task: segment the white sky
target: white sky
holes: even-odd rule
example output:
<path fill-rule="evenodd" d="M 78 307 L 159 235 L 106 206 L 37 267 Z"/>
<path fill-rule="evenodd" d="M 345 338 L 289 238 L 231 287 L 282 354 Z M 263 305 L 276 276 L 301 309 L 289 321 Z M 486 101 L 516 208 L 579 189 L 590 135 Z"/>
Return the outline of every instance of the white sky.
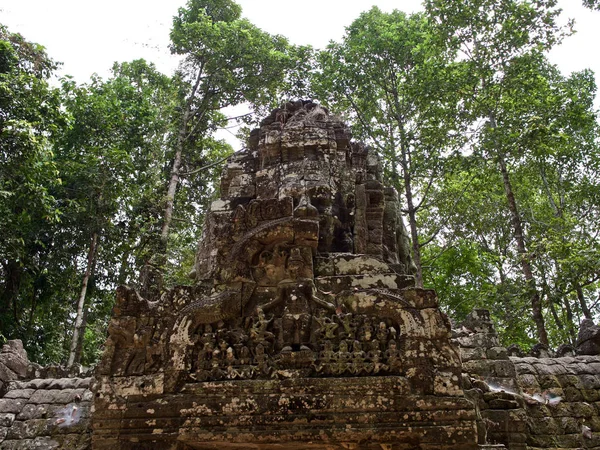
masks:
<path fill-rule="evenodd" d="M 12 31 L 21 33 L 26 39 L 44 45 L 52 58 L 63 63 L 61 75 L 71 75 L 80 83 L 86 82 L 94 72 L 106 78 L 113 63 L 141 58 L 154 62 L 161 71 L 171 74 L 177 62 L 168 54 L 168 36 L 172 18 L 186 0 L 0 0 L 0 21 Z M 310 0 L 279 2 L 268 0 L 236 0 L 243 7 L 243 15 L 260 28 L 273 34 L 282 34 L 295 44 L 309 44 L 321 49 L 331 40 L 338 40 L 343 36 L 344 30 L 360 13 L 375 5 L 386 11 L 397 9 L 410 13 L 421 9 L 421 0 Z M 581 5 L 581 0 L 559 0 L 565 22 L 567 17 L 575 19 L 577 33 L 551 52 L 550 60 L 559 66 L 565 75 L 573 71 L 591 68 L 596 72 L 596 82 L 600 87 L 600 58 L 597 53 L 600 42 L 600 12 L 588 10 Z M 232 144 L 235 148 L 239 145 L 233 140 Z M 231 135 L 224 137 L 231 142 Z M 596 99 L 596 105 L 600 105 L 600 99 Z"/>
<path fill-rule="evenodd" d="M 78 82 L 85 82 L 93 72 L 106 76 L 114 61 L 127 61 L 142 57 L 154 62 L 161 70 L 170 73 L 175 64 L 168 53 L 168 35 L 172 17 L 186 0 L 105 0 L 101 2 L 86 0 L 0 0 L 0 22 L 8 26 L 11 31 L 20 32 L 27 39 L 44 45 L 51 57 L 64 63 L 62 73 L 73 75 Z M 386 11 L 396 8 L 409 13 L 420 9 L 420 0 L 378 0 L 364 1 L 332 0 L 304 0 L 300 2 L 275 2 L 268 0 L 237 0 L 242 7 L 244 16 L 265 31 L 284 35 L 297 44 L 310 44 L 316 47 L 324 47 L 331 39 L 339 40 L 345 29 L 360 13 L 375 5 Z M 577 34 L 567 39 L 563 45 L 552 52 L 551 59 L 560 66 L 565 74 L 588 67 L 600 74 L 600 59 L 596 53 L 600 40 L 600 13 L 583 8 L 580 0 L 559 0 L 565 16 L 576 18 Z"/>

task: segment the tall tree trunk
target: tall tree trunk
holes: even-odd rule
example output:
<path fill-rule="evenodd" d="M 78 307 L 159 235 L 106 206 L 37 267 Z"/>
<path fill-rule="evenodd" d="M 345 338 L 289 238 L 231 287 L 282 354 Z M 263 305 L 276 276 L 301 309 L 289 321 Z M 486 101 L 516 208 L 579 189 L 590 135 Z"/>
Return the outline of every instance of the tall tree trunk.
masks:
<path fill-rule="evenodd" d="M 567 319 L 567 328 L 569 332 L 570 340 L 572 345 L 575 345 L 577 334 L 575 330 L 574 317 L 572 309 L 568 299 L 564 296 L 563 302 L 566 313 Z"/>
<path fill-rule="evenodd" d="M 205 61 L 200 64 L 193 87 L 183 106 L 183 115 L 177 138 L 175 151 L 165 204 L 163 220 L 160 237 L 160 248 L 153 263 L 147 263 L 141 274 L 142 282 L 150 291 L 160 290 L 162 286 L 157 286 L 157 278 L 162 279 L 161 267 L 166 263 L 169 234 L 173 216 L 175 196 L 180 179 L 180 173 L 184 148 L 186 143 L 192 135 L 198 132 L 199 127 L 209 109 L 209 103 L 213 95 L 209 92 L 210 86 L 204 78 Z M 197 95 L 199 91 L 204 92 L 198 105 L 194 106 L 194 100 L 198 100 Z"/>
<path fill-rule="evenodd" d="M 555 201 L 551 193 L 549 184 L 546 175 L 543 164 L 540 164 L 540 172 L 544 187 L 550 204 L 554 211 L 555 217 L 562 219 L 564 218 L 563 210 L 564 204 L 563 196 L 559 196 L 560 206 Z M 583 291 L 579 281 L 576 280 L 572 282 L 574 287 L 581 310 L 585 318 L 592 319 L 592 314 L 587 305 Z M 565 233 L 564 232 L 561 225 L 558 231 L 561 234 Z M 557 271 L 562 271 L 562 267 L 557 267 Z M 568 299 L 566 297 L 564 301 L 568 303 Z M 555 265 L 559 266 L 558 261 Z M 575 274 L 572 278 L 576 278 Z M 571 324 L 572 328 L 575 324 Z"/>
<path fill-rule="evenodd" d="M 589 319 L 593 318 L 585 299 L 583 291 L 581 285 L 577 282 L 575 282 L 575 288 L 578 300 L 583 314 L 585 318 Z"/>
<path fill-rule="evenodd" d="M 170 179 L 167 192 L 163 220 L 163 224 L 161 230 L 161 236 L 160 241 L 161 245 L 160 252 L 166 255 L 170 227 L 172 219 L 176 192 L 180 178 L 179 171 L 180 173 L 182 155 L 183 141 L 184 129 L 182 129 L 179 134 L 176 151 L 172 166 Z"/>
<path fill-rule="evenodd" d="M 556 325 L 557 329 L 561 331 L 562 332 L 564 332 L 565 328 L 557 313 L 556 308 L 553 302 L 549 301 L 548 305 Z"/>
<path fill-rule="evenodd" d="M 520 258 L 520 264 L 526 282 L 530 297 L 533 319 L 536 326 L 537 337 L 542 344 L 549 345 L 547 333 L 542 312 L 541 299 L 534 278 L 529 256 L 526 249 L 523 229 L 506 164 L 503 154 L 499 152 L 498 157 L 498 161 L 502 175 L 505 192 L 507 199 L 512 223 L 514 230 L 514 236 Z"/>
<path fill-rule="evenodd" d="M 4 289 L 0 295 L 0 329 L 6 332 L 9 328 L 8 323 L 12 322 L 12 326 L 19 325 L 19 316 L 17 310 L 17 299 L 19 292 L 23 273 L 23 269 L 17 260 L 10 259 L 4 265 L 5 278 Z M 8 316 L 12 309 L 13 318 L 9 320 Z"/>
<path fill-rule="evenodd" d="M 423 288 L 423 276 L 421 262 L 421 257 L 416 218 L 416 210 L 413 199 L 411 175 L 409 169 L 409 163 L 407 153 L 405 148 L 401 148 L 402 158 L 401 162 L 403 173 L 404 185 L 407 202 L 407 206 L 411 236 L 413 255 L 413 260 L 416 267 L 415 280 L 415 284 L 417 288 Z"/>
<path fill-rule="evenodd" d="M 197 126 L 189 126 L 191 122 L 196 121 L 196 125 L 203 119 L 205 111 L 193 110 L 193 102 L 200 87 L 204 71 L 204 65 L 202 64 L 197 74 L 195 83 L 190 94 L 185 103 L 182 120 L 177 138 L 175 154 L 171 170 L 171 176 L 168 187 L 162 227 L 161 232 L 161 244 L 162 262 L 166 261 L 166 253 L 170 228 L 172 220 L 175 197 L 180 178 L 180 173 L 183 150 L 186 142 L 189 137 L 188 133 L 193 134 Z M 201 103 L 203 104 L 208 100 L 210 96 L 205 95 Z"/>
<path fill-rule="evenodd" d="M 67 367 L 71 367 L 75 364 L 80 362 L 81 358 L 84 332 L 85 330 L 85 302 L 89 280 L 93 274 L 96 262 L 98 243 L 98 233 L 94 232 L 91 237 L 87 260 L 86 268 L 83 279 L 80 294 L 77 305 L 77 310 L 71 343 Z"/>

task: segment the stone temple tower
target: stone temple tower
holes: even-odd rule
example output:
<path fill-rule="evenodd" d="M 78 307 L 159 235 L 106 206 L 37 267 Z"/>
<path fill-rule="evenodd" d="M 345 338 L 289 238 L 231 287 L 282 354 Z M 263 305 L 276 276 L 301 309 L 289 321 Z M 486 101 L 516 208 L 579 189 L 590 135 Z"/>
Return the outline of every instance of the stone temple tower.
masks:
<path fill-rule="evenodd" d="M 475 412 L 460 388 L 461 367 L 458 352 L 450 341 L 450 325 L 439 309 L 434 291 L 415 288 L 408 239 L 400 216 L 397 192 L 383 185 L 380 160 L 361 145 L 351 142 L 348 127 L 325 109 L 311 101 L 296 101 L 275 110 L 251 133 L 247 150 L 232 155 L 223 172 L 219 198 L 211 206 L 197 253 L 193 286 L 175 287 L 156 299 L 143 299 L 134 289 L 120 287 L 106 350 L 98 372 L 93 416 L 93 449 L 476 449 Z"/>

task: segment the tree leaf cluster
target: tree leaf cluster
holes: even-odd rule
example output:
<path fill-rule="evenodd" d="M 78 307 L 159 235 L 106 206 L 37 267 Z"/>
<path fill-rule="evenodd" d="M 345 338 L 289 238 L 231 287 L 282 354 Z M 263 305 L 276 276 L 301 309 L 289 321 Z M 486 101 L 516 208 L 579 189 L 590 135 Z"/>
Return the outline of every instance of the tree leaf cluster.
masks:
<path fill-rule="evenodd" d="M 34 360 L 92 364 L 100 352 L 117 284 L 135 284 L 148 299 L 170 285 L 187 283 L 206 210 L 217 191 L 220 168 L 233 149 L 215 133 L 235 122 L 224 113 L 228 107 L 245 104 L 254 112 L 240 118 L 245 124 L 240 135 L 269 109 L 291 98 L 314 97 L 353 124 L 353 134 L 381 154 L 386 180 L 401 193 L 401 208 L 410 231 L 416 284 L 437 289 L 444 311 L 459 321 L 474 307 L 490 308 L 504 342 L 528 346 L 539 340 L 550 345 L 574 341 L 581 318 L 597 318 L 600 309 L 600 186 L 599 133 L 593 74 L 588 70 L 565 75 L 547 60 L 545 52 L 572 34 L 572 22 L 560 27 L 556 0 L 425 0 L 424 12 L 413 14 L 371 8 L 349 25 L 343 38 L 320 50 L 290 44 L 285 37 L 266 33 L 242 17 L 241 7 L 231 0 L 189 0 L 173 19 L 170 50 L 181 62 L 172 76 L 159 73 L 152 63 L 141 60 L 116 64 L 107 80 L 96 76 L 81 85 L 68 78 L 50 83 L 57 65 L 40 46 L 0 26 L 0 331 L 5 338 L 22 338 Z"/>
<path fill-rule="evenodd" d="M 597 210 L 598 123 L 594 103 L 596 87 L 589 70 L 565 76 L 546 59 L 545 52 L 572 34 L 572 22 L 559 26 L 556 1 L 427 0 L 424 13 L 408 15 L 398 11 L 385 13 L 374 7 L 350 24 L 341 42 L 333 42 L 318 54 L 319 68 L 313 72 L 311 87 L 331 108 L 350 111 L 355 133 L 382 153 L 388 179 L 402 194 L 402 207 L 410 229 L 418 284 L 436 288 L 445 311 L 458 321 L 474 307 L 490 308 L 505 343 L 518 343 L 525 348 L 539 340 L 548 345 L 574 341 L 578 322 L 584 317 L 597 317 L 599 300 Z"/>

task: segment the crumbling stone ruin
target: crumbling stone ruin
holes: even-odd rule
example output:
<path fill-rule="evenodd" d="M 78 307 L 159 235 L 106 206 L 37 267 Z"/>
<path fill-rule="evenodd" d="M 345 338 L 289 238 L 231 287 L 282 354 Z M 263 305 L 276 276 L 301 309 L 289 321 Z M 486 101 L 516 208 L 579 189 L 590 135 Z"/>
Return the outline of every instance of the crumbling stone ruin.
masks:
<path fill-rule="evenodd" d="M 250 136 L 248 149 L 231 157 L 225 168 L 221 184 L 221 198 L 212 204 L 197 254 L 194 286 L 176 288 L 152 302 L 142 298 L 132 289 L 120 288 L 105 355 L 98 369 L 98 386 L 92 419 L 94 448 L 282 448 L 409 448 L 438 446 L 441 434 L 447 441 L 446 448 L 467 448 L 475 445 L 474 410 L 460 389 L 461 367 L 457 348 L 451 344 L 449 323 L 438 308 L 434 292 L 415 289 L 406 233 L 399 212 L 397 193 L 383 185 L 380 160 L 363 146 L 351 142 L 348 127 L 317 104 L 299 101 L 274 111 Z"/>
<path fill-rule="evenodd" d="M 466 396 L 472 401 L 477 413 L 478 442 L 503 443 L 508 449 L 600 449 L 600 360 L 599 351 L 592 355 L 584 342 L 588 340 L 590 323 L 583 325 L 580 331 L 577 346 L 569 353 L 554 358 L 548 349 L 541 351 L 539 344 L 532 349 L 532 356 L 511 356 L 506 348 L 499 346 L 498 337 L 486 310 L 474 310 L 468 318 L 453 332 L 456 342 L 460 347 L 463 372 L 463 388 Z"/>
<path fill-rule="evenodd" d="M 559 358 L 552 358 L 548 349 L 536 348 L 536 356 L 512 356 L 500 343 L 486 310 L 476 310 L 455 331 L 439 308 L 435 291 L 415 288 L 407 235 L 400 216 L 397 192 L 383 185 L 380 160 L 364 146 L 351 142 L 349 129 L 340 120 L 313 102 L 299 101 L 275 110 L 250 136 L 248 149 L 230 157 L 223 173 L 219 199 L 212 204 L 198 249 L 192 285 L 173 288 L 157 298 L 144 298 L 133 288 L 119 287 L 104 356 L 92 378 L 43 379 L 40 369 L 8 373 L 0 402 L 0 449 L 29 448 L 138 450 L 145 449 L 353 449 L 600 448 L 600 358 L 595 346 L 600 334 L 593 324 L 585 324 L 577 349 L 562 348 Z M 3 360 L 0 354 L 0 378 L 4 383 Z"/>
<path fill-rule="evenodd" d="M 54 449 L 87 450 L 91 445 L 91 435 L 90 412 L 92 400 L 92 393 L 90 389 L 92 382 L 91 374 L 72 370 L 67 371 L 57 366 L 43 367 L 30 363 L 21 341 L 13 340 L 4 345 L 0 354 L 0 449 L 5 450 Z"/>

